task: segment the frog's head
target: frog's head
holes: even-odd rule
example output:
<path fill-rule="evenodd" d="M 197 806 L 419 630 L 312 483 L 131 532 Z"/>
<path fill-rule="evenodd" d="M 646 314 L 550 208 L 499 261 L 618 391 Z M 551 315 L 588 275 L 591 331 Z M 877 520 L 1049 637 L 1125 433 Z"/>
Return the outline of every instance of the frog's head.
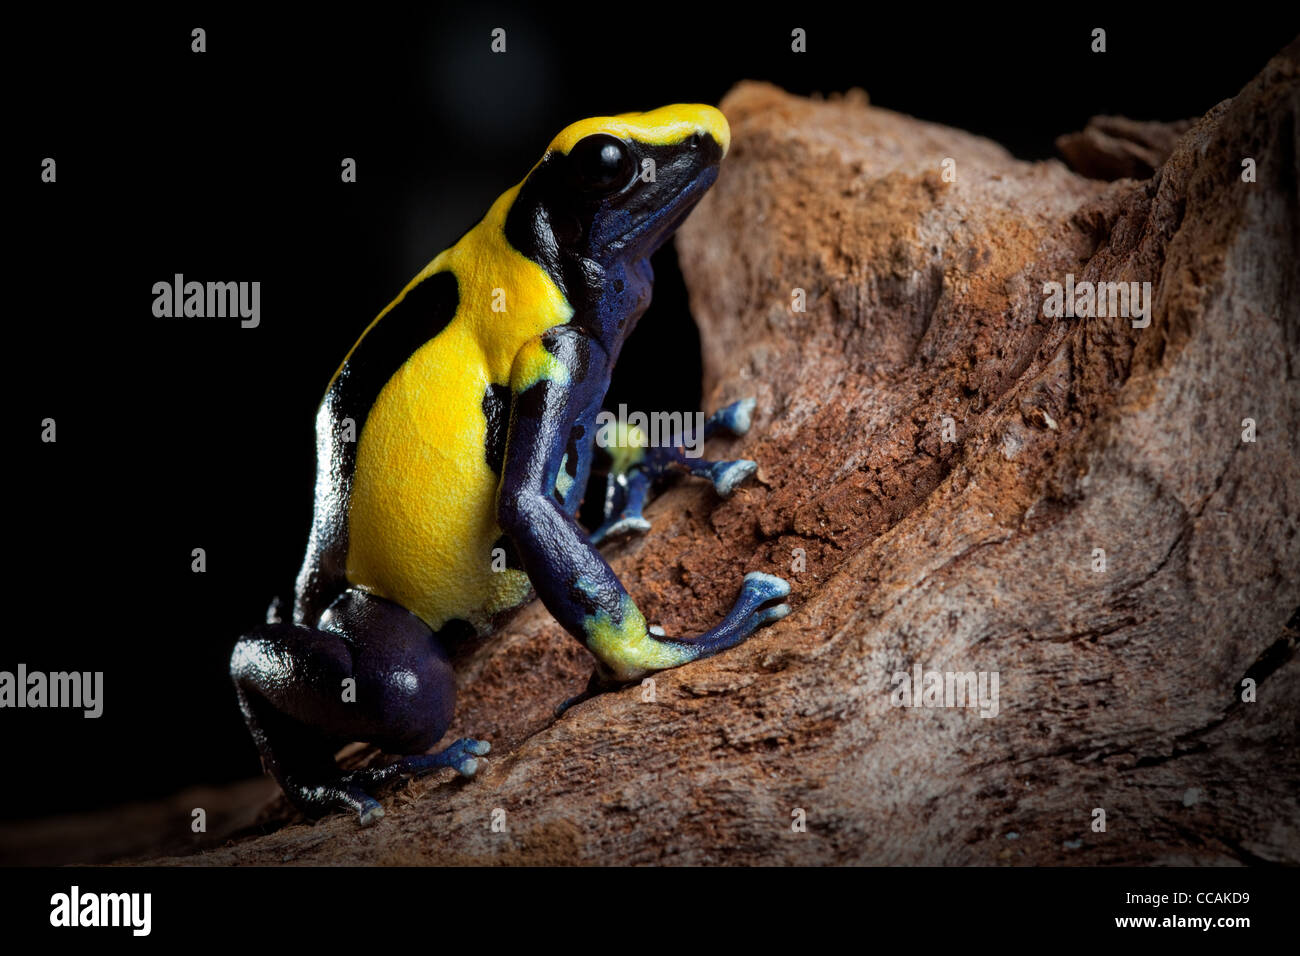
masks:
<path fill-rule="evenodd" d="M 648 112 L 587 119 L 567 127 L 551 143 L 544 156 L 521 185 L 506 222 L 507 237 L 518 250 L 581 284 L 594 263 L 602 273 L 620 264 L 629 266 L 653 252 L 672 234 L 715 180 L 730 140 L 728 123 L 720 111 L 706 105 L 672 105 Z"/>

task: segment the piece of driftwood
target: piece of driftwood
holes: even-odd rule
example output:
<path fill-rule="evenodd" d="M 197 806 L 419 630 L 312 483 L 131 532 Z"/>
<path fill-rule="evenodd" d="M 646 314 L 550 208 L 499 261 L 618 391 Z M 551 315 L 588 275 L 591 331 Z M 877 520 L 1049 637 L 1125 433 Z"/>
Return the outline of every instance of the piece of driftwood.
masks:
<path fill-rule="evenodd" d="M 650 505 L 651 533 L 607 552 L 649 619 L 673 634 L 699 633 L 720 618 L 749 569 L 792 579 L 794 613 L 734 650 L 580 704 L 556 721 L 553 707 L 582 688 L 591 667 L 585 652 L 535 604 L 462 661 L 455 735 L 488 737 L 495 747 L 477 780 L 422 779 L 386 796 L 389 816 L 369 830 L 346 814 L 239 839 L 172 862 L 245 863 L 1137 864 L 1300 862 L 1300 664 L 1293 653 L 1300 626 L 1300 386 L 1299 44 L 1290 45 L 1243 90 L 1185 130 L 1151 179 L 1098 183 L 1055 162 L 1022 163 L 988 140 L 869 106 L 859 93 L 817 102 L 745 82 L 723 101 L 735 140 L 720 181 L 679 235 L 679 251 L 702 341 L 709 407 L 752 394 L 760 403 L 752 433 L 710 451 L 760 461 L 757 477 L 722 504 L 703 483 L 681 483 Z M 987 706 L 997 676 L 997 707 L 925 707 L 925 671 L 983 674 Z M 1126 315 L 1086 315 L 1085 283 L 1138 283 Z M 922 689 L 906 702 L 896 675 L 921 673 Z M 1062 287 L 1062 314 L 1050 303 L 1051 282 Z"/>

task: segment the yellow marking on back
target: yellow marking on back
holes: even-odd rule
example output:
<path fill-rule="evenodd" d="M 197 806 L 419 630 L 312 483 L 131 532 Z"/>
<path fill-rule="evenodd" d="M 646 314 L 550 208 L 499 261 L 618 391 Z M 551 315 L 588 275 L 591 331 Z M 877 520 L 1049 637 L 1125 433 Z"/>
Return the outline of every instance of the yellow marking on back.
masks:
<path fill-rule="evenodd" d="M 649 671 L 674 667 L 693 659 L 691 649 L 656 640 L 649 632 L 644 617 L 630 596 L 624 595 L 621 607 L 621 622 L 616 622 L 604 609 L 586 618 L 583 625 L 588 647 L 594 655 L 621 679 L 633 679 Z"/>
<path fill-rule="evenodd" d="M 542 380 L 552 381 L 565 386 L 570 378 L 568 368 L 546 349 L 540 339 L 534 339 L 524 344 L 517 355 L 510 379 L 512 390 L 518 395 Z"/>
<path fill-rule="evenodd" d="M 575 481 L 574 477 L 569 475 L 567 471 L 567 463 L 568 455 L 566 451 L 561 460 L 555 484 L 555 489 L 562 497 L 567 496 Z"/>
<path fill-rule="evenodd" d="M 651 111 L 585 119 L 568 126 L 550 144 L 548 151 L 566 154 L 583 137 L 597 133 L 604 133 L 650 145 L 670 145 L 681 142 L 696 132 L 709 133 L 720 146 L 724 155 L 729 148 L 730 138 L 729 125 L 721 112 L 713 107 L 701 104 L 674 104 Z"/>
<path fill-rule="evenodd" d="M 486 423 L 481 403 L 488 384 L 509 385 L 512 365 L 523 344 L 572 318 L 573 309 L 545 270 L 509 246 L 503 231 L 505 218 L 519 190 L 518 185 L 501 195 L 481 223 L 425 267 L 394 302 L 431 274 L 450 270 L 458 279 L 459 303 L 455 316 L 442 332 L 415 352 L 384 386 L 370 411 L 359 440 L 349 513 L 348 580 L 355 586 L 400 603 L 436 630 L 451 618 L 465 618 L 482 632 L 491 614 L 522 604 L 531 588 L 526 575 L 519 570 L 491 571 L 491 547 L 501 534 L 494 509 L 498 479 L 485 460 Z M 506 312 L 491 311 L 495 289 L 507 290 Z"/>

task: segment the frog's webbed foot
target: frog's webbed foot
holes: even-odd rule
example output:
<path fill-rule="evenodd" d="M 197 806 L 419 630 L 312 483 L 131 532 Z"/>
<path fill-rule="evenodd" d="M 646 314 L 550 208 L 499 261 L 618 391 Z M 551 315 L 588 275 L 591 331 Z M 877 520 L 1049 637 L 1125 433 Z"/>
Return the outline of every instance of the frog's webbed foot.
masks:
<path fill-rule="evenodd" d="M 384 817 L 386 811 L 371 792 L 400 778 L 416 777 L 448 766 L 467 778 L 473 777 L 481 767 L 478 758 L 490 752 L 489 742 L 463 737 L 440 752 L 433 754 L 407 756 L 389 765 L 328 775 L 324 783 L 304 784 L 289 775 L 281 783 L 292 801 L 310 815 L 315 816 L 336 810 L 356 812 L 360 826 L 372 825 Z"/>
<path fill-rule="evenodd" d="M 711 652 L 738 644 L 759 628 L 786 617 L 792 611 L 788 602 L 773 603 L 789 595 L 791 588 L 790 584 L 778 576 L 756 571 L 745 574 L 740 595 L 723 622 L 706 635 L 691 642 L 705 644 Z"/>
<path fill-rule="evenodd" d="M 748 397 L 723 407 L 708 418 L 705 424 L 705 439 L 721 430 L 735 436 L 745 435 L 751 426 L 753 413 L 756 406 L 756 398 Z"/>
<path fill-rule="evenodd" d="M 280 780 L 282 788 L 293 803 L 310 816 L 317 817 L 336 810 L 356 812 L 360 826 L 369 826 L 379 821 L 385 814 L 382 805 L 358 784 L 350 780 L 351 775 L 338 775 L 327 782 L 310 784 L 297 782 L 293 777 L 285 777 Z"/>
<path fill-rule="evenodd" d="M 438 753 L 404 757 L 384 767 L 356 771 L 348 775 L 350 782 L 355 782 L 368 787 L 381 785 L 399 777 L 420 776 L 441 768 L 452 768 L 463 777 L 470 778 L 476 775 L 480 765 L 477 758 L 490 752 L 491 746 L 489 742 L 472 738 L 461 738 Z"/>
<path fill-rule="evenodd" d="M 757 463 L 751 460 L 738 460 L 711 462 L 700 461 L 691 467 L 691 474 L 700 477 L 705 477 L 713 483 L 715 490 L 720 497 L 729 497 L 742 482 L 757 471 Z"/>
<path fill-rule="evenodd" d="M 745 459 L 711 462 L 700 459 L 685 459 L 685 464 L 692 475 L 710 480 L 719 496 L 725 498 L 730 496 L 740 484 L 756 472 L 758 463 Z M 706 439 L 720 432 L 738 436 L 746 434 L 751 426 L 757 399 L 750 397 L 732 403 L 716 411 L 705 422 L 704 435 Z"/>

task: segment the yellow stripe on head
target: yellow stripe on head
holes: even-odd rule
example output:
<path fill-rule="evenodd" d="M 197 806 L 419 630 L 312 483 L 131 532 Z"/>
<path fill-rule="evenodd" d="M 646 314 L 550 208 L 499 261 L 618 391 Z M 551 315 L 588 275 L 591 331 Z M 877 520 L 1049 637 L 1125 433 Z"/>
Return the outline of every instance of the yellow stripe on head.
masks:
<path fill-rule="evenodd" d="M 595 117 L 579 121 L 567 127 L 551 143 L 547 151 L 567 154 L 578 141 L 592 134 L 603 133 L 649 145 L 670 145 L 682 142 L 695 133 L 708 133 L 719 145 L 725 156 L 730 142 L 729 124 L 721 112 L 713 107 L 701 104 L 675 104 L 646 112 L 622 114 L 610 117 Z"/>

